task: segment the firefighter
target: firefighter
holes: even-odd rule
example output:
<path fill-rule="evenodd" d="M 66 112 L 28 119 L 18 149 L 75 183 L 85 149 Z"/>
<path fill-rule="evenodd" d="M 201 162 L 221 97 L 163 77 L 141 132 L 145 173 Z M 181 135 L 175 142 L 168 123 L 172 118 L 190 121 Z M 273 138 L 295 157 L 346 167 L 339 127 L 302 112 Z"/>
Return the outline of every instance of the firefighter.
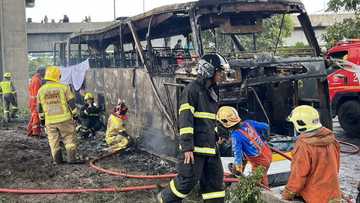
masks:
<path fill-rule="evenodd" d="M 289 177 L 288 182 L 282 194 L 283 199 L 287 200 L 291 200 L 297 195 L 301 196 L 307 203 L 332 202 L 340 202 L 341 198 L 341 193 L 339 183 L 340 149 L 339 145 L 332 131 L 326 128 L 321 125 L 318 111 L 312 107 L 307 105 L 303 105 L 295 108 L 287 119 L 293 123 L 296 131 L 300 133 L 300 135 L 296 142 L 293 152 L 293 159 L 291 165 L 291 173 Z"/>
<path fill-rule="evenodd" d="M 180 144 L 179 148 L 182 152 L 178 158 L 177 169 L 178 175 L 170 182 L 169 186 L 156 196 L 159 202 L 180 202 L 189 194 L 196 184 L 200 181 L 200 189 L 204 202 L 224 202 L 225 193 L 223 183 L 223 170 L 222 165 L 216 144 L 218 138 L 216 134 L 216 113 L 218 109 L 218 96 L 215 90 L 217 82 L 221 82 L 223 70 L 228 69 L 229 66 L 225 58 L 218 54 L 213 53 L 204 55 L 198 64 L 198 78 L 186 86 L 181 95 L 179 103 L 179 138 Z"/>
<path fill-rule="evenodd" d="M 94 96 L 90 93 L 86 93 L 84 97 L 85 103 L 86 104 L 82 106 L 80 110 L 80 114 L 79 118 L 80 124 L 81 125 L 77 126 L 77 131 L 83 138 L 94 137 L 96 132 L 101 129 L 102 125 L 100 119 L 100 109 L 94 101 Z"/>
<path fill-rule="evenodd" d="M 30 136 L 40 136 L 41 132 L 39 116 L 37 109 L 37 97 L 38 91 L 42 85 L 42 80 L 44 76 L 45 72 L 45 68 L 39 68 L 35 74 L 33 76 L 29 84 L 28 90 L 29 96 L 29 100 L 28 105 L 31 113 L 30 116 L 31 116 L 28 124 L 27 131 L 27 135 Z"/>
<path fill-rule="evenodd" d="M 37 98 L 38 104 L 38 110 L 41 121 L 45 123 L 46 130 L 51 151 L 52 156 L 56 164 L 60 164 L 63 163 L 63 159 L 60 144 L 60 139 L 63 138 L 63 142 L 67 153 L 67 159 L 68 163 L 82 163 L 82 161 L 76 159 L 77 142 L 76 139 L 75 128 L 73 118 L 76 119 L 77 111 L 74 95 L 71 91 L 69 86 L 64 84 L 59 83 L 61 74 L 59 67 L 53 66 L 49 66 L 46 70 L 44 79 L 47 81 L 39 90 Z"/>
<path fill-rule="evenodd" d="M 2 94 L 3 103 L 3 107 L 4 113 L 5 122 L 9 122 L 10 120 L 10 118 L 14 118 L 16 113 L 18 110 L 17 101 L 17 97 L 16 90 L 14 84 L 11 80 L 12 79 L 12 75 L 10 72 L 6 72 L 4 75 L 4 80 L 0 82 L 0 94 Z M 11 106 L 11 111 L 10 109 Z"/>
<path fill-rule="evenodd" d="M 269 185 L 268 181 L 267 172 L 270 166 L 272 159 L 272 154 L 271 150 L 269 146 L 261 137 L 259 132 L 269 131 L 269 127 L 266 123 L 249 120 L 242 121 L 238 114 L 237 110 L 235 108 L 228 106 L 224 106 L 219 109 L 217 115 L 217 119 L 223 126 L 231 131 L 231 138 L 233 147 L 234 155 L 234 159 L 235 165 L 230 170 L 236 175 L 242 175 L 245 165 L 243 161 L 243 157 L 245 157 L 247 161 L 251 163 L 253 172 L 257 168 L 261 166 L 264 168 L 264 172 L 263 176 L 262 183 L 267 186 Z"/>
<path fill-rule="evenodd" d="M 128 109 L 124 101 L 118 101 L 117 105 L 112 112 L 108 120 L 105 141 L 106 139 L 106 143 L 111 147 L 109 147 L 110 151 L 115 152 L 124 149 L 128 146 L 130 137 L 127 133 L 126 130 L 124 122 L 128 120 L 127 113 Z"/>

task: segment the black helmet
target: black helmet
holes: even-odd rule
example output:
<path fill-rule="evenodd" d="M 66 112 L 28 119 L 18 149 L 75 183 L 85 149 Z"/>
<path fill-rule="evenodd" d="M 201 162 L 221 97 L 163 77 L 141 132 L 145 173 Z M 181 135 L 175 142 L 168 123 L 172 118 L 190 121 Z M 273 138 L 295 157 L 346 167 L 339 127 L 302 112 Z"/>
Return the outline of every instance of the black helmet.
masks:
<path fill-rule="evenodd" d="M 197 69 L 198 76 L 206 79 L 210 79 L 210 78 L 214 77 L 216 71 L 221 70 L 227 70 L 229 69 L 229 65 L 227 61 L 224 57 L 217 53 L 211 53 L 203 56 L 198 63 L 198 71 Z"/>

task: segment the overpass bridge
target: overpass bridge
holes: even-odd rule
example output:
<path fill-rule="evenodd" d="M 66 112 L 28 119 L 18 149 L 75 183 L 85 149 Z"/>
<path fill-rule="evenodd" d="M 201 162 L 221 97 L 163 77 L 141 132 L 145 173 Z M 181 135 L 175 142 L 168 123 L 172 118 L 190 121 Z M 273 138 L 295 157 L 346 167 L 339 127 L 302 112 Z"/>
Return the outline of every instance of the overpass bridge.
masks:
<path fill-rule="evenodd" d="M 27 39 L 27 50 L 29 54 L 36 53 L 48 53 L 53 51 L 53 44 L 56 42 L 65 40 L 73 33 L 81 32 L 89 30 L 100 29 L 107 26 L 113 22 L 94 22 L 92 23 L 33 23 L 26 23 Z"/>

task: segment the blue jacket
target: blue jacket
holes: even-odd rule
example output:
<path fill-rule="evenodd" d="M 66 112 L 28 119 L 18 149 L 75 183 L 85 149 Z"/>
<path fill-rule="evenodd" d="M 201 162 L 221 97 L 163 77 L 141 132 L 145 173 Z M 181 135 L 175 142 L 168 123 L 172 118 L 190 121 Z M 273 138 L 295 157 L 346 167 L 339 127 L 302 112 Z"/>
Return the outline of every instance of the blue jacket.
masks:
<path fill-rule="evenodd" d="M 261 153 L 252 141 L 241 132 L 240 130 L 247 132 L 249 132 L 248 125 L 250 125 L 256 130 L 255 135 L 251 135 L 255 138 L 254 139 L 259 146 L 264 146 L 266 143 L 260 135 L 267 131 L 269 129 L 269 125 L 265 123 L 252 120 L 245 120 L 241 126 L 240 129 L 235 130 L 231 132 L 232 142 L 232 146 L 234 153 L 234 161 L 236 165 L 242 165 L 244 155 L 248 156 L 249 157 L 255 157 L 261 154 Z"/>

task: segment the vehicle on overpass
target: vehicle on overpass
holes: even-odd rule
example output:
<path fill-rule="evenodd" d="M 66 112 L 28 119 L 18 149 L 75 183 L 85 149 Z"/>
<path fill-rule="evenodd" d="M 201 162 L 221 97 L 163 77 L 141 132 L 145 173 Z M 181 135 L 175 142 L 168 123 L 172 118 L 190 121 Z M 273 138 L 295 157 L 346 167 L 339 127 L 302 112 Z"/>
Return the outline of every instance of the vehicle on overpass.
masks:
<path fill-rule="evenodd" d="M 232 71 L 222 83 L 218 84 L 219 105 L 230 105 L 236 107 L 242 118 L 263 121 L 271 125 L 271 139 L 280 141 L 294 136 L 293 126 L 287 121 L 287 117 L 295 106 L 305 104 L 314 106 L 320 113 L 323 125 L 331 129 L 332 123 L 328 90 L 327 70 L 324 58 L 320 57 L 320 49 L 308 16 L 300 0 L 270 0 L 264 1 L 244 0 L 199 1 L 159 7 L 142 14 L 117 21 L 112 25 L 103 29 L 73 34 L 67 41 L 56 44 L 54 51 L 55 57 L 55 65 L 73 65 L 89 58 L 91 68 L 86 75 L 84 90 L 94 92 L 99 100 L 103 102 L 108 109 L 112 109 L 118 98 L 124 99 L 129 107 L 129 134 L 141 137 L 155 153 L 174 155 L 177 150 L 176 144 L 178 107 L 179 96 L 184 86 L 196 78 L 196 63 L 205 53 L 219 52 L 228 60 Z M 258 40 L 266 27 L 264 23 L 273 18 L 280 18 L 279 30 L 283 30 L 284 18 L 289 14 L 297 16 L 311 49 L 307 52 L 290 52 L 278 47 L 279 43 L 267 50 L 261 47 Z M 179 39 L 184 42 L 182 47 L 173 48 Z M 269 41 L 278 42 L 279 38 L 277 34 Z"/>
<path fill-rule="evenodd" d="M 349 135 L 360 137 L 360 62 L 360 39 L 355 40 L 348 40 L 337 43 L 333 48 L 329 49 L 325 57 L 329 59 L 333 62 L 333 72 L 328 76 L 329 86 L 329 92 L 333 118 L 337 115 L 341 126 Z"/>

